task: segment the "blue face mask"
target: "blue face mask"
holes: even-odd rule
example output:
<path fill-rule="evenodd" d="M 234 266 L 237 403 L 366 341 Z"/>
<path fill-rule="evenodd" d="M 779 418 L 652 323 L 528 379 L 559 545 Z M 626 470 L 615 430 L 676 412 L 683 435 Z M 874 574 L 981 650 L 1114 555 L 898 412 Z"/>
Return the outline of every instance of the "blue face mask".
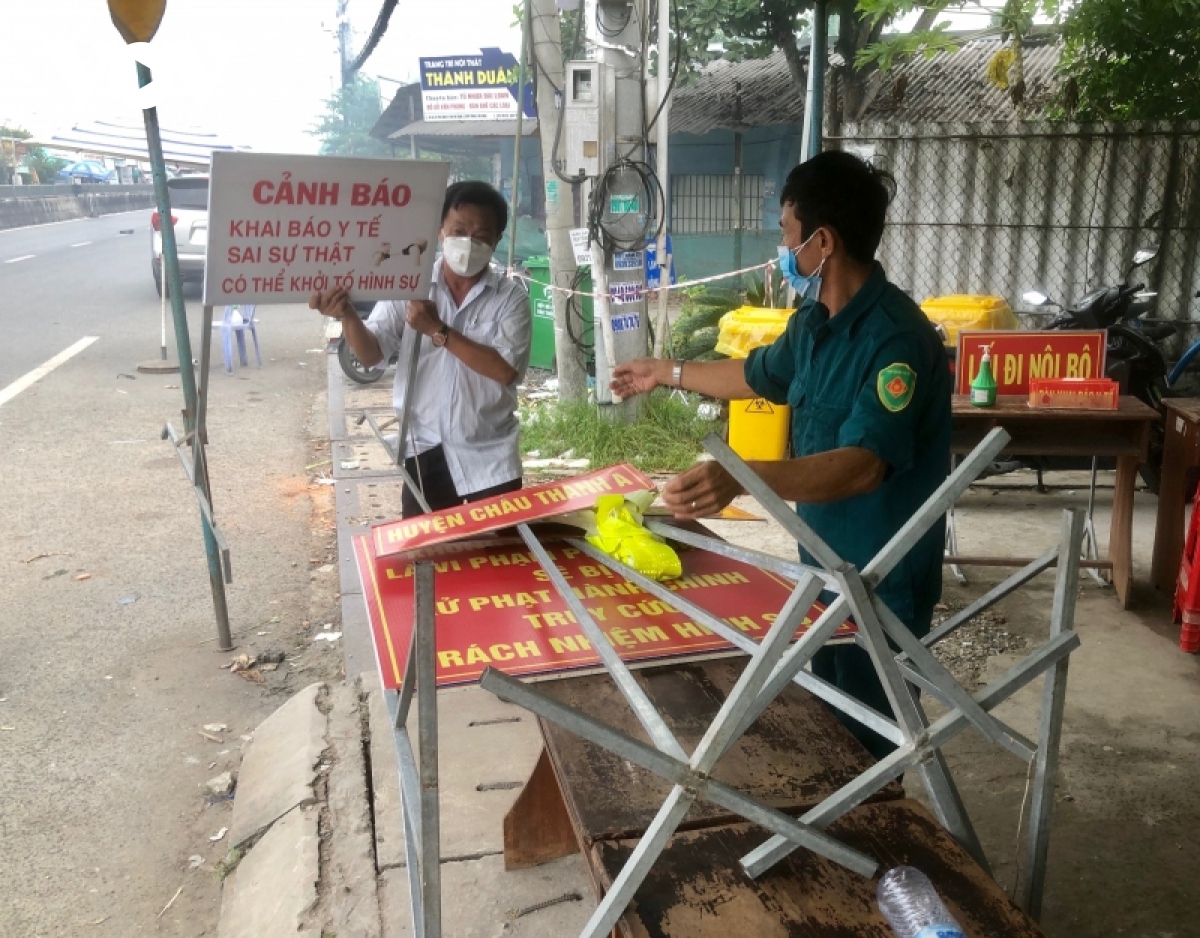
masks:
<path fill-rule="evenodd" d="M 821 284 L 821 271 L 825 261 L 824 257 L 812 275 L 804 275 L 799 271 L 796 261 L 796 256 L 815 236 L 816 232 L 794 250 L 784 245 L 778 246 L 779 269 L 784 279 L 797 293 L 798 306 L 810 300 L 816 303 L 819 299 Z"/>

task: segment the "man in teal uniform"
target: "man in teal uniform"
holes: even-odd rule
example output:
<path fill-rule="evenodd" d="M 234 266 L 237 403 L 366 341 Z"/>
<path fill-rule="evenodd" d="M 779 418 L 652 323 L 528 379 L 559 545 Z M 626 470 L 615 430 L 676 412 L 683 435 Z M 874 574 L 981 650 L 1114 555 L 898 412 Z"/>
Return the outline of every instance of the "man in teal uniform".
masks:
<path fill-rule="evenodd" d="M 780 497 L 795 501 L 797 513 L 843 559 L 862 569 L 948 476 L 951 379 L 944 347 L 917 304 L 888 280 L 874 257 L 882 236 L 892 183 L 890 177 L 849 153 L 832 150 L 795 167 L 781 192 L 780 270 L 797 291 L 799 305 L 784 334 L 771 345 L 753 351 L 745 361 L 683 362 L 642 359 L 615 368 L 611 389 L 624 398 L 663 384 L 731 401 L 759 397 L 792 407 L 794 459 L 750 464 Z M 916 635 L 927 634 L 940 592 L 945 523 L 936 524 L 877 588 L 877 594 Z M 676 477 L 664 488 L 664 501 L 682 519 L 716 514 L 743 491 L 717 462 L 702 462 Z M 892 712 L 867 653 L 854 645 L 823 648 L 813 660 L 813 672 L 887 715 Z M 878 758 L 895 747 L 851 719 L 846 723 Z M 815 562 L 803 550 L 802 561 Z"/>

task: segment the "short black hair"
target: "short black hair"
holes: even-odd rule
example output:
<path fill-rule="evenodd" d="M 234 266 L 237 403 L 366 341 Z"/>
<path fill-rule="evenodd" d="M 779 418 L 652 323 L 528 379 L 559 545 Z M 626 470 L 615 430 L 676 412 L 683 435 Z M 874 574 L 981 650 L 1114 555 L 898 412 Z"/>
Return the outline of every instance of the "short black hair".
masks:
<path fill-rule="evenodd" d="M 846 151 L 825 151 L 798 165 L 788 175 L 780 197 L 780 204 L 790 203 L 801 224 L 801 238 L 808 238 L 818 227 L 827 226 L 836 230 L 851 258 L 863 263 L 872 263 L 882 237 L 888 205 L 895 192 L 895 182 L 890 174 Z"/>
<path fill-rule="evenodd" d="M 450 211 L 464 205 L 472 205 L 487 209 L 492 213 L 497 225 L 496 236 L 503 236 L 507 228 L 509 210 L 506 200 L 491 184 L 477 180 L 466 180 L 453 183 L 447 188 L 441 216 L 443 223 Z"/>

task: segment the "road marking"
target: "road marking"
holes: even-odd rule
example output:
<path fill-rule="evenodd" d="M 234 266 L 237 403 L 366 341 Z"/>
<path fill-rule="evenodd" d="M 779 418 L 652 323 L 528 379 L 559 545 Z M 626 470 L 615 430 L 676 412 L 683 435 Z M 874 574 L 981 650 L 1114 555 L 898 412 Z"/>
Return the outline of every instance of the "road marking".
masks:
<path fill-rule="evenodd" d="M 4 263 L 11 264 L 34 258 L 36 255 L 25 255 L 6 260 Z"/>
<path fill-rule="evenodd" d="M 70 246 L 73 248 L 77 248 L 90 245 L 93 242 L 89 241 L 77 243 Z"/>
<path fill-rule="evenodd" d="M 0 390 L 0 407 L 9 401 L 98 340 L 99 337 L 90 336 L 83 338 L 6 387 Z"/>

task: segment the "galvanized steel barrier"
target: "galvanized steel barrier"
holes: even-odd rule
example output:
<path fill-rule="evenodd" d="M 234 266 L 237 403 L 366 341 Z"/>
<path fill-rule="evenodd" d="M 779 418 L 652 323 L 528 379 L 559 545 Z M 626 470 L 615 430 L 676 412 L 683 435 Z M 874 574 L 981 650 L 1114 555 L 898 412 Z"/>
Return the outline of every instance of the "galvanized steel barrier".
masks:
<path fill-rule="evenodd" d="M 824 833 L 828 826 L 907 771 L 915 767 L 942 825 L 986 868 L 984 853 L 940 748 L 969 725 L 995 744 L 1031 764 L 1031 806 L 1019 903 L 1036 918 L 1041 906 L 1069 656 L 1080 644 L 1072 624 L 1085 519 L 1082 512 L 1064 512 L 1058 548 L 1012 576 L 921 640 L 914 636 L 873 591 L 1009 441 L 1006 432 L 997 428 L 965 459 L 916 514 L 861 571 L 844 561 L 721 440 L 710 436 L 704 446 L 821 566 L 809 567 L 655 521 L 649 527 L 661 536 L 781 573 L 795 581 L 793 591 L 765 638 L 758 643 L 720 618 L 577 539 L 570 543 L 626 579 L 679 609 L 750 655 L 745 669 L 694 752 L 686 753 L 604 633 L 573 593 L 530 527 L 520 526 L 520 535 L 576 618 L 652 743 L 633 738 L 490 667 L 479 681 L 482 687 L 673 783 L 672 791 L 582 932 L 580 938 L 603 938 L 613 929 L 695 799 L 710 801 L 764 828 L 771 836 L 741 861 L 747 874 L 757 878 L 797 848 L 813 851 L 867 877 L 877 872 L 877 861 Z M 793 682 L 896 744 L 897 749 L 797 820 L 711 777 L 712 769 L 779 694 Z M 387 693 L 397 750 L 414 934 L 423 938 L 440 938 L 442 933 L 438 796 L 434 567 L 430 561 L 416 562 L 415 625 L 401 690 Z M 1057 578 L 1048 640 L 996 680 L 971 695 L 928 649 L 1054 564 Z M 806 665 L 848 615 L 858 624 L 858 642 L 870 655 L 896 717 L 886 717 L 805 670 Z M 1037 740 L 1030 740 L 992 714 L 993 708 L 1042 675 L 1046 676 Z M 823 589 L 837 596 L 799 640 L 792 640 L 807 611 Z M 931 723 L 912 688 L 928 693 L 948 710 Z M 418 712 L 419 758 L 415 753 L 406 723 L 415 698 Z"/>

